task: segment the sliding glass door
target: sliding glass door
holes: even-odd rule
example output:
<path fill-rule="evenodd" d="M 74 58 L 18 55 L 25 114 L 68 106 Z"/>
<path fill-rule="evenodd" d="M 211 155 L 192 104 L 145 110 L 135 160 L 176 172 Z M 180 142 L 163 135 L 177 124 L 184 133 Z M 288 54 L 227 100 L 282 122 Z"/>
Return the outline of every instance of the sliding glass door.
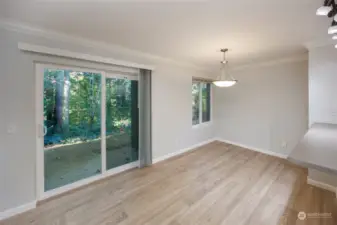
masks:
<path fill-rule="evenodd" d="M 97 174 L 101 174 L 101 74 L 78 71 L 46 68 L 44 71 L 43 113 L 44 117 L 44 161 L 45 181 L 44 183 L 46 191 L 60 187 Z"/>
<path fill-rule="evenodd" d="M 42 195 L 51 191 L 65 188 L 70 189 L 78 183 L 84 183 L 88 180 L 99 179 L 123 166 L 130 164 L 137 165 L 138 157 L 138 142 L 139 124 L 138 101 L 138 75 L 122 76 L 114 73 L 98 72 L 82 69 L 63 68 L 50 65 L 39 65 L 37 71 L 38 75 L 38 84 L 44 83 L 37 93 L 38 98 L 42 104 L 38 103 L 38 123 L 39 143 L 43 146 L 38 153 L 38 161 L 37 174 Z"/>
<path fill-rule="evenodd" d="M 139 125 L 138 118 L 138 82 L 137 77 L 121 77 L 119 78 L 109 74 L 106 79 L 106 151 L 107 149 L 106 158 L 106 162 L 107 170 L 139 160 L 138 159 L 138 137 Z"/>

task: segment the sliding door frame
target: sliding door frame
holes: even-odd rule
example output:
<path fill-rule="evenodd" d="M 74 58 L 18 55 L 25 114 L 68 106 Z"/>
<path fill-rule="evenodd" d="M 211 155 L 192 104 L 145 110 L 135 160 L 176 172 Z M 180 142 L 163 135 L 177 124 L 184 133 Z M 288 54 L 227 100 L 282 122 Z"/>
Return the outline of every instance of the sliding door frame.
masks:
<path fill-rule="evenodd" d="M 89 184 L 102 179 L 132 168 L 139 167 L 139 160 L 108 170 L 107 171 L 106 164 L 106 127 L 106 78 L 116 78 L 134 80 L 139 80 L 139 73 L 128 73 L 124 76 L 123 72 L 100 70 L 83 67 L 58 65 L 50 63 L 37 62 L 33 65 L 35 66 L 36 92 L 35 102 L 36 118 L 36 167 L 36 199 L 39 201 L 70 191 Z M 43 109 L 44 105 L 43 101 L 44 85 L 44 69 L 52 69 L 69 70 L 83 72 L 97 73 L 101 75 L 101 173 L 74 182 L 51 190 L 45 191 L 45 180 L 44 157 L 44 126 L 43 122 L 44 120 Z M 138 97 L 139 95 L 139 89 L 138 91 Z"/>

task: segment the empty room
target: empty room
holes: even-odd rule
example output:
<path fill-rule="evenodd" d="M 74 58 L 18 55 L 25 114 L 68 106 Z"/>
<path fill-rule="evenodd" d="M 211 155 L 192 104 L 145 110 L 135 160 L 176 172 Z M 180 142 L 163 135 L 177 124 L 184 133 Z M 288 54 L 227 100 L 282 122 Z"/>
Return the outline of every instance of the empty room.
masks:
<path fill-rule="evenodd" d="M 0 225 L 337 225 L 337 0 L 76 0 L 0 0 Z"/>

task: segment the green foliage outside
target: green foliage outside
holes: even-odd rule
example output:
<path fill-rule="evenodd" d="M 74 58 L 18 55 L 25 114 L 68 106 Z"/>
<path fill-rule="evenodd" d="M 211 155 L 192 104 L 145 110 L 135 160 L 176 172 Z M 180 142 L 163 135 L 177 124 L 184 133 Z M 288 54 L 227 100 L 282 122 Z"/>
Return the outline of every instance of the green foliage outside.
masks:
<path fill-rule="evenodd" d="M 100 138 L 101 132 L 101 75 L 96 73 L 77 72 L 66 70 L 60 70 L 46 69 L 44 73 L 44 115 L 45 135 L 44 142 L 45 146 L 83 142 Z M 114 79 L 106 78 L 106 126 L 107 136 L 111 134 L 130 132 L 131 96 L 131 82 L 124 79 Z"/>
<path fill-rule="evenodd" d="M 199 123 L 199 117 L 200 99 L 199 95 L 200 89 L 200 83 L 193 83 L 192 86 L 192 124 L 195 125 Z"/>
<path fill-rule="evenodd" d="M 200 123 L 200 112 L 201 110 L 202 118 L 202 122 L 205 122 L 210 121 L 210 90 L 211 88 L 210 83 L 198 82 L 193 82 L 192 85 L 192 124 L 195 125 Z"/>

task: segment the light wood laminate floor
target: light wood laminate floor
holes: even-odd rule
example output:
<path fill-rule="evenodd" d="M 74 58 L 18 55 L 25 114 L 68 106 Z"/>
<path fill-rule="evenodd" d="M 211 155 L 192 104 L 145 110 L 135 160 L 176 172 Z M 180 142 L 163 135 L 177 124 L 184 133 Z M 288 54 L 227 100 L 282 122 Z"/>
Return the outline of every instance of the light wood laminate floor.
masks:
<path fill-rule="evenodd" d="M 322 190 L 306 184 L 307 171 L 283 160 L 231 145 L 218 142 L 213 142 L 187 154 L 165 161 L 144 169 L 136 169 L 109 178 L 105 180 L 73 192 L 39 204 L 36 209 L 1 222 L 1 225 L 143 225 L 271 225 L 277 224 L 288 225 L 337 225 L 337 205 L 334 193 Z M 296 217 L 301 210 L 307 213 L 326 213 L 327 218 L 312 218 L 315 214 L 307 214 L 311 218 L 301 221 Z"/>

